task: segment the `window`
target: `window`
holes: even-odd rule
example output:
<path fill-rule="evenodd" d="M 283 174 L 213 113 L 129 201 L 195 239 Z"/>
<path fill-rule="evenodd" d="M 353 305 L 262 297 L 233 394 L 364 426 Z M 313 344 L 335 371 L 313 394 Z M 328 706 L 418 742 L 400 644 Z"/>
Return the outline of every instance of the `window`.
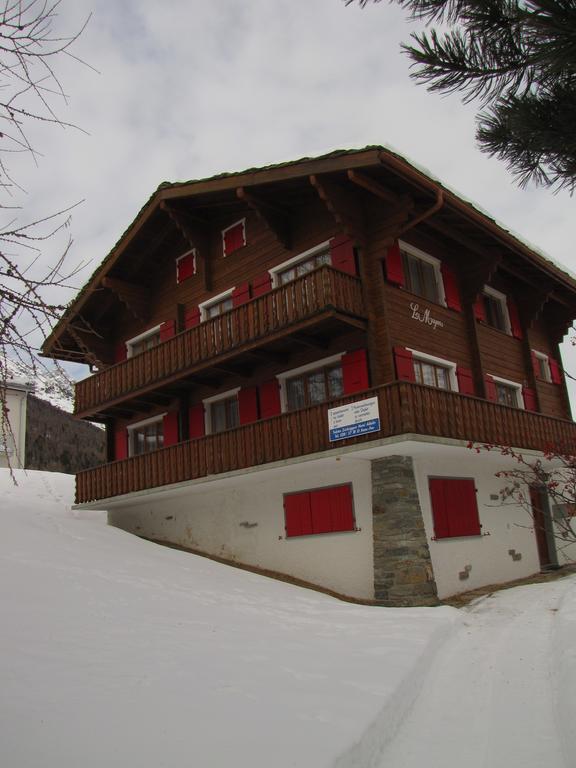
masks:
<path fill-rule="evenodd" d="M 176 276 L 178 284 L 193 276 L 196 272 L 195 259 L 195 251 L 194 249 L 186 253 L 176 259 Z"/>
<path fill-rule="evenodd" d="M 552 382 L 550 363 L 547 355 L 532 350 L 532 355 L 534 370 L 536 377 L 546 382 Z"/>
<path fill-rule="evenodd" d="M 222 432 L 239 426 L 239 410 L 238 397 L 235 395 L 211 403 L 209 408 L 210 420 L 210 432 L 215 433 Z"/>
<path fill-rule="evenodd" d="M 206 320 L 215 317 L 219 316 L 227 312 L 233 308 L 233 301 L 232 294 L 234 289 L 230 289 L 200 304 L 199 305 L 202 320 Z"/>
<path fill-rule="evenodd" d="M 413 362 L 415 377 L 417 383 L 442 389 L 451 390 L 450 374 L 452 369 L 446 366 L 414 358 Z"/>
<path fill-rule="evenodd" d="M 520 398 L 519 400 L 520 389 L 519 385 L 515 385 L 496 380 L 494 380 L 496 391 L 496 401 L 500 404 L 516 408 L 520 407 Z"/>
<path fill-rule="evenodd" d="M 132 357 L 158 345 L 161 341 L 160 326 L 157 326 L 126 342 L 127 356 Z"/>
<path fill-rule="evenodd" d="M 286 396 L 288 410 L 295 410 L 344 395 L 343 374 L 341 363 L 336 364 L 304 372 L 300 374 L 286 379 Z"/>
<path fill-rule="evenodd" d="M 237 250 L 246 245 L 245 224 L 245 218 L 222 230 L 223 252 L 223 256 L 225 257 L 230 255 Z"/>
<path fill-rule="evenodd" d="M 284 495 L 285 526 L 287 538 L 308 535 L 355 530 L 352 488 L 351 484 L 346 484 Z"/>
<path fill-rule="evenodd" d="M 478 512 L 474 478 L 459 478 L 429 477 L 429 486 L 435 535 L 435 539 L 482 535 Z"/>
<path fill-rule="evenodd" d="M 326 249 L 300 261 L 287 268 L 277 272 L 278 285 L 282 285 L 292 281 L 301 276 L 319 267 L 327 264 L 331 264 L 331 258 L 329 249 Z"/>
<path fill-rule="evenodd" d="M 505 295 L 489 287 L 485 287 L 482 293 L 481 298 L 485 322 L 492 327 L 509 334 L 511 333 L 510 322 L 506 299 Z"/>
<path fill-rule="evenodd" d="M 404 288 L 410 292 L 435 303 L 444 303 L 439 288 L 441 281 L 439 271 L 439 264 L 436 259 L 412 248 L 408 248 L 405 244 L 401 244 L 400 249 L 404 279 Z"/>
<path fill-rule="evenodd" d="M 163 415 L 137 424 L 128 426 L 129 442 L 129 452 L 130 456 L 136 456 L 158 450 L 163 447 L 164 443 L 163 424 Z"/>

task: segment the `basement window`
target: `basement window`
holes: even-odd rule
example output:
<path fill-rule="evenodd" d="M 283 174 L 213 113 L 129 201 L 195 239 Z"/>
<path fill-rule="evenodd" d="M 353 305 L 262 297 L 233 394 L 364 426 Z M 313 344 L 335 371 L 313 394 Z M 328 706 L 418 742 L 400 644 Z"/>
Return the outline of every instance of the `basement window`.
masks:
<path fill-rule="evenodd" d="M 284 495 L 285 530 L 287 538 L 317 534 L 351 531 L 355 531 L 352 485 L 346 484 L 287 494 Z"/>
<path fill-rule="evenodd" d="M 476 495 L 475 481 L 471 478 L 461 478 L 429 477 L 429 487 L 434 527 L 435 538 L 440 539 L 473 536 L 480 536 L 481 532 Z"/>

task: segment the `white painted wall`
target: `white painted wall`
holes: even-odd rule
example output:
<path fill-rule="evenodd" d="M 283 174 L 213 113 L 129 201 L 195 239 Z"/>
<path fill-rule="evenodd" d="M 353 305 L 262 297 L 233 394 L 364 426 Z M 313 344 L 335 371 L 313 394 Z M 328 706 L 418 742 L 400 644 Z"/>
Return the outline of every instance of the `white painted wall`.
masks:
<path fill-rule="evenodd" d="M 21 389 L 8 387 L 6 391 L 6 402 L 9 424 L 5 431 L 4 425 L 0 423 L 0 467 L 5 468 L 9 466 L 13 468 L 23 468 L 25 459 L 26 413 L 26 401 L 28 388 Z"/>
<path fill-rule="evenodd" d="M 145 537 L 170 542 L 231 560 L 291 575 L 352 597 L 372 599 L 374 595 L 370 462 L 343 458 L 334 458 L 302 463 L 188 487 L 172 495 L 155 494 L 140 502 L 108 511 L 111 524 Z M 285 538 L 283 493 L 352 482 L 357 531 Z"/>

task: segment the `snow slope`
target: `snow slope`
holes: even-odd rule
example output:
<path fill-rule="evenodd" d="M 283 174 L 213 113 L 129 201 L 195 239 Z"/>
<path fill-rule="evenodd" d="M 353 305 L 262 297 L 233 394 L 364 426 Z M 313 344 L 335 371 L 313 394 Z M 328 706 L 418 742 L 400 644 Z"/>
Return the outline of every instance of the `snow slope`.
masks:
<path fill-rule="evenodd" d="M 34 395 L 67 412 L 73 412 L 74 391 L 73 384 L 63 369 L 58 367 L 48 368 L 52 363 L 39 362 L 35 371 L 33 366 L 24 362 L 6 358 L 7 380 L 30 384 L 34 384 Z"/>
<path fill-rule="evenodd" d="M 107 526 L 101 513 L 71 512 L 72 477 L 50 473 L 18 472 L 18 488 L 11 485 L 7 471 L 0 470 L 0 593 L 2 624 L 0 643 L 0 763 L 7 768 L 127 768 L 186 767 L 314 768 L 374 765 L 381 748 L 411 704 L 432 655 L 450 631 L 459 614 L 451 608 L 396 610 L 358 606 L 147 542 Z"/>
<path fill-rule="evenodd" d="M 202 768 L 457 768 L 574 768 L 576 764 L 576 578 L 508 590 L 484 598 L 463 612 L 449 608 L 389 609 L 358 606 L 146 542 L 106 525 L 103 513 L 71 512 L 72 478 L 64 475 L 18 471 L 19 487 L 12 486 L 6 470 L 0 470 L 0 593 L 2 625 L 0 636 L 0 765 L 10 768 L 180 768 L 187 765 Z"/>

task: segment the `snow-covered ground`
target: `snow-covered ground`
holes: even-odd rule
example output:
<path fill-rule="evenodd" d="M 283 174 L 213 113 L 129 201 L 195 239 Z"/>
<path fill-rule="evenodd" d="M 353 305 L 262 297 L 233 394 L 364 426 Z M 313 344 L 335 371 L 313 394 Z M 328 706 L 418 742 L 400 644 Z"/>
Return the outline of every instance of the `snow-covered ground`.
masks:
<path fill-rule="evenodd" d="M 452 766 L 573 768 L 576 763 L 574 728 L 576 679 L 576 581 L 572 579 L 501 592 L 464 612 L 449 608 L 388 609 L 347 604 L 329 597 L 146 542 L 106 526 L 104 514 L 70 511 L 73 478 L 51 473 L 17 472 L 19 486 L 12 486 L 7 470 L 0 470 L 0 577 L 2 629 L 0 633 L 0 764 L 9 768 L 180 768 L 187 765 L 202 768 L 390 768 Z"/>

